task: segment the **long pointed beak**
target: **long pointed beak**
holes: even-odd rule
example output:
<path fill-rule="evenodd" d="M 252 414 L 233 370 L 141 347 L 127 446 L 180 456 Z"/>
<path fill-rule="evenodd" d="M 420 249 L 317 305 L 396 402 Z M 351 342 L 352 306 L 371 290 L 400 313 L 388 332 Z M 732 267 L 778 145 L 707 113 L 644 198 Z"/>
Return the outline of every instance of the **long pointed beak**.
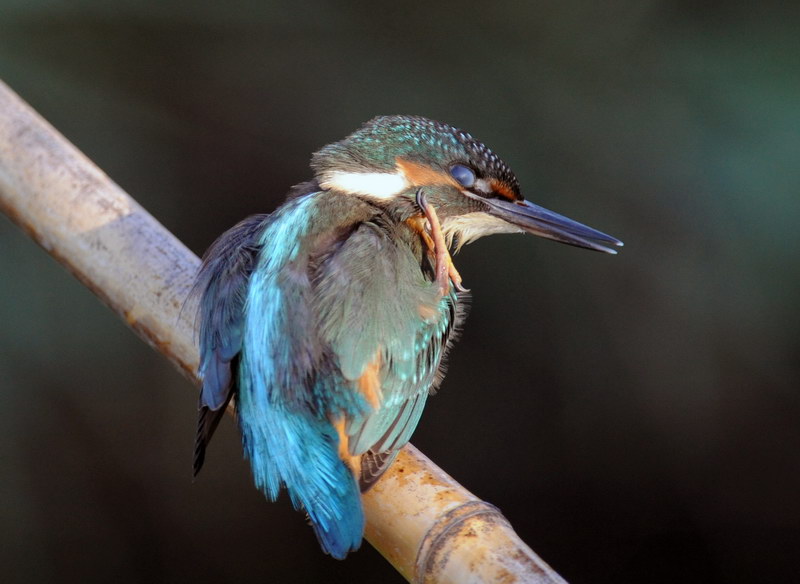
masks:
<path fill-rule="evenodd" d="M 623 246 L 623 242 L 613 237 L 525 200 L 514 202 L 498 199 L 485 199 L 481 199 L 489 208 L 489 213 L 523 229 L 527 232 L 542 237 L 570 245 L 612 254 L 618 253 L 609 246 L 619 247 Z"/>

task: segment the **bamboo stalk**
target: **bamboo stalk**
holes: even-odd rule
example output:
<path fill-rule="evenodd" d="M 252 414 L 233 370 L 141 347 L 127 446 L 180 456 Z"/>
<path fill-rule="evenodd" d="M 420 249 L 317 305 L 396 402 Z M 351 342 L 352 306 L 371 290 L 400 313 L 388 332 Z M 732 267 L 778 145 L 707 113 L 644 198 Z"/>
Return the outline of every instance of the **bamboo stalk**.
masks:
<path fill-rule="evenodd" d="M 198 258 L 14 93 L 0 81 L 0 209 L 127 322 L 138 335 L 166 357 L 195 384 L 198 355 L 194 340 L 192 310 L 181 311 L 199 264 Z M 521 541 L 499 510 L 468 492 L 411 445 L 407 446 L 383 478 L 363 497 L 367 519 L 366 538 L 411 582 L 427 583 L 514 582 L 563 583 L 563 579 Z"/>

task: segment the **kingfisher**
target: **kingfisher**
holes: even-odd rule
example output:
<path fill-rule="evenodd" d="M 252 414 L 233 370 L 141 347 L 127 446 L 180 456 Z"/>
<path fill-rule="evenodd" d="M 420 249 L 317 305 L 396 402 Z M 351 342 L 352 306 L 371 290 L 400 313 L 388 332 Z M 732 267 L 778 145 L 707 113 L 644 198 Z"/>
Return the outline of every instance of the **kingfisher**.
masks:
<path fill-rule="evenodd" d="M 384 472 L 414 431 L 426 402 L 443 378 L 443 360 L 462 322 L 467 294 L 450 253 L 487 234 L 528 233 L 578 247 L 613 254 L 622 241 L 524 200 L 515 174 L 496 154 L 465 131 L 424 117 L 396 115 L 376 117 L 342 140 L 328 145 L 311 156 L 312 180 L 293 187 L 277 211 L 246 218 L 217 239 L 205 254 L 194 286 L 198 304 L 201 387 L 193 475 L 201 470 L 209 442 L 231 399 L 234 404 L 245 457 L 249 460 L 256 485 L 272 501 L 285 488 L 294 507 L 305 512 L 323 550 L 338 560 L 360 547 L 365 521 L 360 497 Z"/>

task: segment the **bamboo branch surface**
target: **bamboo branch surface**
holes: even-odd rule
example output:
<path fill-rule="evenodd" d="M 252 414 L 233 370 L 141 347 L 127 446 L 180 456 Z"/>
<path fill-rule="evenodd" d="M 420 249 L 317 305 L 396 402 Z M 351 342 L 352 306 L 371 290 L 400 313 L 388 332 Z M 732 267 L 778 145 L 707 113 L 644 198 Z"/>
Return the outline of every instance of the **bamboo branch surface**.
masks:
<path fill-rule="evenodd" d="M 198 355 L 194 342 L 193 310 L 181 311 L 199 264 L 198 258 L 14 93 L 0 81 L 0 209 L 126 321 L 137 334 L 167 358 L 195 384 Z M 409 444 L 379 483 L 363 497 L 368 524 L 365 537 L 411 582 L 439 583 L 518 582 L 561 583 L 565 581 L 522 542 L 499 511 L 466 490 Z"/>

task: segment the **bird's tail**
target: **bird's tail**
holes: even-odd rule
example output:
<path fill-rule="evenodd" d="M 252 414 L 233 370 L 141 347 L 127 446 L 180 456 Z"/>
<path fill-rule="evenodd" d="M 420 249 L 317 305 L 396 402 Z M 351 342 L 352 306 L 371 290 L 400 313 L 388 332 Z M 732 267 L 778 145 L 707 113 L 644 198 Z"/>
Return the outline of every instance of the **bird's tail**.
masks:
<path fill-rule="evenodd" d="M 260 408 L 254 413 L 243 400 L 239 415 L 245 453 L 250 461 L 256 484 L 271 501 L 276 498 L 282 485 L 286 487 L 295 508 L 306 511 L 323 550 L 335 558 L 342 559 L 351 551 L 358 549 L 363 536 L 364 518 L 358 485 L 351 471 L 338 456 L 338 436 L 327 420 L 318 419 L 309 412 L 292 412 L 270 406 Z"/>
<path fill-rule="evenodd" d="M 343 507 L 343 514 L 340 519 L 323 523 L 320 519 L 319 510 L 307 511 L 312 526 L 322 549 L 336 559 L 344 559 L 350 551 L 356 551 L 360 546 L 363 537 L 364 525 L 364 517 L 360 499 L 357 488 L 354 496 L 350 493 L 340 499 L 339 505 Z M 316 521 L 313 515 L 317 516 Z"/>

